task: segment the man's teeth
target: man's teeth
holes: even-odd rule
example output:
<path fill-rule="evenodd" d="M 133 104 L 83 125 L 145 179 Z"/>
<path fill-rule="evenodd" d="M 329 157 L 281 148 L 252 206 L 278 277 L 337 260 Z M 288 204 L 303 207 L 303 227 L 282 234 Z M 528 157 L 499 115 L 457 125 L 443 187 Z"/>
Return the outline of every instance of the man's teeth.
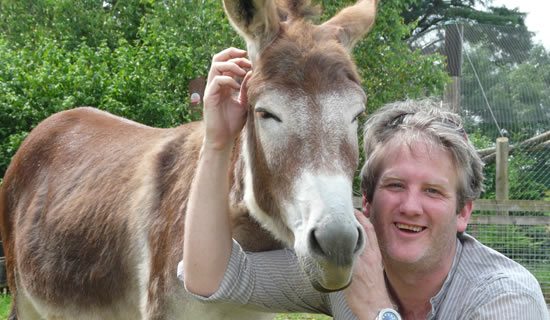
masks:
<path fill-rule="evenodd" d="M 398 223 L 396 223 L 396 226 L 400 229 L 404 229 L 416 232 L 418 232 L 422 231 L 423 228 L 419 226 L 415 226 Z"/>

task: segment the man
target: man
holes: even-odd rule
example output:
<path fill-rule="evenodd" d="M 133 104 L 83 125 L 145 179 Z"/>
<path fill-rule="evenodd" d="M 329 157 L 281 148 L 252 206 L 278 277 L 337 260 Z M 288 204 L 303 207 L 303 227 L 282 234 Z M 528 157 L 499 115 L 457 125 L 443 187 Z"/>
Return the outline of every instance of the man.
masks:
<path fill-rule="evenodd" d="M 233 95 L 241 86 L 231 78 L 244 75 L 249 64 L 243 60 L 245 52 L 229 49 L 216 56 L 211 68 L 204 101 L 206 135 L 198 171 L 193 184 L 187 211 L 183 261 L 177 269 L 187 289 L 205 301 L 221 301 L 253 305 L 271 311 L 299 311 L 331 314 L 336 319 L 526 319 L 550 319 L 538 282 L 524 267 L 483 245 L 465 233 L 475 200 L 481 192 L 483 184 L 482 163 L 464 131 L 459 116 L 442 109 L 431 100 L 401 102 L 385 106 L 368 120 L 365 127 L 365 152 L 368 157 L 362 171 L 363 209 L 370 222 L 360 213 L 356 215 L 366 231 L 368 245 L 356 266 L 351 286 L 343 292 L 325 294 L 317 292 L 302 273 L 291 249 L 251 254 L 243 252 L 235 241 L 231 242 L 227 212 L 227 182 L 220 183 L 219 178 L 224 176 L 230 161 L 228 153 L 244 123 L 246 94 L 242 91 L 239 99 Z M 215 224 L 217 233 L 207 232 Z M 209 194 L 207 201 L 200 197 Z M 246 78 L 241 87 L 246 89 Z"/>

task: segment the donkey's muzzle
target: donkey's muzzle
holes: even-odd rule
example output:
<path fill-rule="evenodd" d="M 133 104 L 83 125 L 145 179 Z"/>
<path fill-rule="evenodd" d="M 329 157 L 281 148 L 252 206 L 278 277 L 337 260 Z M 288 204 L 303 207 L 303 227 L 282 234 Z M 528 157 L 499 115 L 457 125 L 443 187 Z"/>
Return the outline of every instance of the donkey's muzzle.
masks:
<path fill-rule="evenodd" d="M 325 228 L 316 228 L 311 230 L 308 237 L 309 247 L 312 253 L 326 259 L 328 263 L 334 264 L 336 266 L 347 266 L 353 263 L 353 258 L 357 252 L 361 249 L 364 241 L 362 231 L 357 227 L 344 229 L 334 224 L 326 226 Z"/>
<path fill-rule="evenodd" d="M 311 255 L 317 266 L 317 273 L 316 280 L 312 282 L 317 290 L 327 292 L 340 290 L 348 286 L 351 280 L 352 270 L 354 259 L 362 249 L 364 244 L 364 235 L 361 227 L 353 223 L 345 223 L 333 221 L 311 229 L 308 235 L 308 247 Z"/>

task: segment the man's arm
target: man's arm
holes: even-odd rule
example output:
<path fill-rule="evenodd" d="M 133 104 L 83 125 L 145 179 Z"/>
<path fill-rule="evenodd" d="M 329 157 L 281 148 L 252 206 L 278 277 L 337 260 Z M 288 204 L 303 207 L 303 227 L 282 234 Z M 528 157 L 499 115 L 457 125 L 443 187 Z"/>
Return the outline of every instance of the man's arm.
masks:
<path fill-rule="evenodd" d="M 250 68 L 250 62 L 245 59 L 246 51 L 231 48 L 225 50 L 214 56 L 205 91 L 204 108 L 205 135 L 197 170 L 190 191 L 185 219 L 183 266 L 184 283 L 188 291 L 207 297 L 217 290 L 222 280 L 230 256 L 232 243 L 229 216 L 229 178 L 228 173 L 231 155 L 235 139 L 240 132 L 245 122 L 247 106 L 246 95 L 241 93 L 240 98 L 235 98 L 235 94 L 242 87 L 234 78 L 246 75 L 246 69 Z"/>

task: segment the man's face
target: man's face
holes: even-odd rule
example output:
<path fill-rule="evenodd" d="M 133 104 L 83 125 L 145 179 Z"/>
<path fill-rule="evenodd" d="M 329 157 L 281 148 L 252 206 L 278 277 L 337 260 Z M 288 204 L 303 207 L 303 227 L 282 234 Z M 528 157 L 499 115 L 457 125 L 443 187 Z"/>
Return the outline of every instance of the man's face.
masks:
<path fill-rule="evenodd" d="M 454 256 L 456 241 L 456 233 L 465 231 L 472 207 L 470 200 L 457 216 L 457 195 L 458 177 L 450 153 L 438 147 L 428 147 L 423 143 L 415 143 L 412 148 L 398 143 L 387 147 L 380 177 L 375 190 L 372 203 L 366 203 L 366 213 L 370 217 L 376 231 L 382 254 L 386 263 L 406 264 L 429 270 L 443 264 L 449 264 Z"/>

